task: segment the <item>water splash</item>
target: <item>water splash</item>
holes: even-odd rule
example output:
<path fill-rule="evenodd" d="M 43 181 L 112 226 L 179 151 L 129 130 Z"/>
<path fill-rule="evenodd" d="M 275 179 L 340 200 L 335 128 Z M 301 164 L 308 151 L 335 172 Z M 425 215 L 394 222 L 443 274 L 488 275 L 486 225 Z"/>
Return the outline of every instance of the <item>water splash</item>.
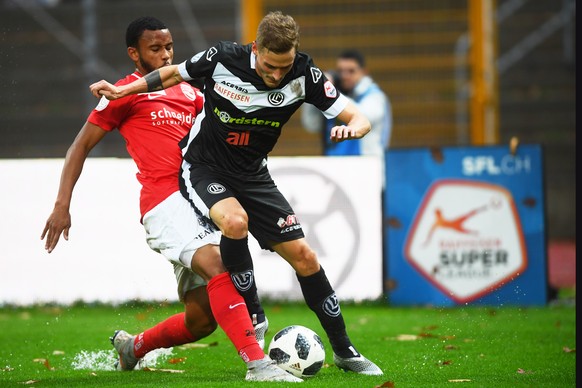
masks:
<path fill-rule="evenodd" d="M 117 352 L 113 350 L 88 351 L 84 350 L 75 355 L 72 362 L 71 367 L 76 370 L 109 371 L 115 370 L 114 365 L 117 358 Z"/>
<path fill-rule="evenodd" d="M 111 371 L 115 370 L 115 363 L 117 359 L 117 352 L 113 349 L 111 350 L 88 351 L 84 350 L 75 355 L 71 364 L 71 367 L 76 370 L 107 371 Z M 139 362 L 137 369 L 141 369 L 145 367 L 154 367 L 159 363 L 166 361 L 166 360 L 173 355 L 172 348 L 160 348 L 150 352 Z"/>

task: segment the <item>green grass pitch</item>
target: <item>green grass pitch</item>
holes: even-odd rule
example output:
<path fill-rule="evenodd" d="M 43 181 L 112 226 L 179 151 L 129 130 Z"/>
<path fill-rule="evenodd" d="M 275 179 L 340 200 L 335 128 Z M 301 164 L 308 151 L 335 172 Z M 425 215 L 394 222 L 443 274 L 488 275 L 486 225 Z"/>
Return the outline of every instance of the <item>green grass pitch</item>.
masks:
<path fill-rule="evenodd" d="M 363 354 L 377 363 L 385 372 L 384 376 L 364 376 L 344 372 L 335 367 L 329 343 L 314 314 L 304 304 L 267 302 L 265 306 L 270 322 L 267 346 L 273 334 L 287 325 L 298 324 L 313 328 L 322 338 L 326 346 L 326 363 L 319 373 L 301 384 L 306 387 L 449 387 L 453 386 L 488 387 L 576 387 L 576 349 L 575 304 L 565 304 L 542 307 L 457 307 L 453 308 L 393 307 L 377 302 L 360 304 L 344 303 L 342 309 L 352 341 Z M 114 306 L 78 304 L 70 306 L 0 307 L 0 387 L 19 387 L 26 385 L 45 387 L 231 387 L 258 385 L 262 387 L 282 387 L 284 383 L 252 383 L 244 381 L 246 367 L 221 329 L 192 346 L 178 347 L 158 353 L 148 364 L 150 371 L 118 372 L 111 369 L 115 353 L 108 339 L 119 328 L 136 333 L 183 309 L 180 304 L 136 303 Z"/>

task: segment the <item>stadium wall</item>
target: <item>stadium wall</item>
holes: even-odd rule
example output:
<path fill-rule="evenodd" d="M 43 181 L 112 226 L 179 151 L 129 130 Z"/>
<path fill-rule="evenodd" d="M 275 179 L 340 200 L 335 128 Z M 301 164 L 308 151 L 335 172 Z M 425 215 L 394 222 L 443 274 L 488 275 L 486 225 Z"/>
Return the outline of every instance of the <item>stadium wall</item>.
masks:
<path fill-rule="evenodd" d="M 55 201 L 63 159 L 25 159 L 0 161 L 0 179 L 4 187 L 0 210 L 4 221 L 0 225 L 0 233 L 3 249 L 0 258 L 0 304 L 28 305 L 42 303 L 68 304 L 77 301 L 118 303 L 131 300 L 177 301 L 176 284 L 171 265 L 163 256 L 149 249 L 146 243 L 138 207 L 139 185 L 135 178 L 136 168 L 131 160 L 111 158 L 89 158 L 75 189 L 71 207 L 72 225 L 68 242 L 62 238 L 52 254 L 47 254 L 40 236 Z M 287 195 L 306 233 L 339 297 L 345 300 L 377 299 L 382 296 L 381 182 L 377 178 L 381 173 L 379 160 L 371 158 L 271 157 L 268 165 L 281 191 Z M 276 254 L 261 249 L 252 237 L 250 245 L 254 261 L 259 292 L 262 297 L 283 300 L 301 300 L 302 296 L 296 277 L 290 266 Z"/>

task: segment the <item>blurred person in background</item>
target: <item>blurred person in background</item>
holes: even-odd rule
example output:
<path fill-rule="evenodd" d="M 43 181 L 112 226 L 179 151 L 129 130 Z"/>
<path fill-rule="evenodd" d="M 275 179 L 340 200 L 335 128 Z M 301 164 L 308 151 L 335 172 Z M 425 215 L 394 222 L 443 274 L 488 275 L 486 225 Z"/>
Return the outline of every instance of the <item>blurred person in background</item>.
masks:
<path fill-rule="evenodd" d="M 322 133 L 323 141 L 323 154 L 329 156 L 377 156 L 384 160 L 384 154 L 389 145 L 392 127 L 392 118 L 391 105 L 388 97 L 368 74 L 364 57 L 358 50 L 350 49 L 344 51 L 338 56 L 335 70 L 325 72 L 326 76 L 336 85 L 337 89 L 353 100 L 360 111 L 367 117 L 371 124 L 371 130 L 365 137 L 347 142 L 330 142 L 329 137 L 330 128 L 337 124 L 333 119 L 325 119 L 319 110 L 312 105 L 306 104 L 302 107 L 301 118 L 302 124 L 306 130 L 312 133 Z"/>
<path fill-rule="evenodd" d="M 142 93 L 122 100 L 110 101 L 103 97 L 91 113 L 67 152 L 54 208 L 46 223 L 40 239 L 46 238 L 45 248 L 50 254 L 56 246 L 61 235 L 68 240 L 71 223 L 70 207 L 73 191 L 89 152 L 111 131 L 117 129 L 125 140 L 127 149 L 138 168 L 137 178 L 141 185 L 140 202 L 141 221 L 145 229 L 147 242 L 151 249 L 164 255 L 173 266 L 178 286 L 179 299 L 184 304 L 185 312 L 176 314 L 137 335 L 131 335 L 123 330 L 116 331 L 110 341 L 119 354 L 117 370 L 129 371 L 139 367 L 140 361 L 148 352 L 160 348 L 168 348 L 196 341 L 213 333 L 218 323 L 228 336 L 247 365 L 246 381 L 279 381 L 298 382 L 302 381 L 279 368 L 263 353 L 265 325 L 258 327 L 253 325 L 245 302 L 234 286 L 222 262 L 219 249 L 220 233 L 214 225 L 198 215 L 188 201 L 180 194 L 178 178 L 182 157 L 178 143 L 187 134 L 203 106 L 203 94 L 184 81 L 171 88 L 153 93 Z M 172 35 L 164 23 L 153 17 L 141 17 L 130 23 L 126 31 L 127 54 L 135 65 L 135 71 L 115 84 L 120 86 L 142 78 L 153 71 L 171 65 L 174 56 Z M 112 281 L 123 282 L 132 273 L 118 273 L 111 267 Z"/>

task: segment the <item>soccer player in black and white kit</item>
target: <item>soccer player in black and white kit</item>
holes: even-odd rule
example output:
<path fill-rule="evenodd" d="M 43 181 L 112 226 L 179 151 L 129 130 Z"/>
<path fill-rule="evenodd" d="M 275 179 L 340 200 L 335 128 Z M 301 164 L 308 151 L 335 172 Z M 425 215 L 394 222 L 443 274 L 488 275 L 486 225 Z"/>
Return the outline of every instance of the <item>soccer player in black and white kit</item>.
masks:
<path fill-rule="evenodd" d="M 276 144 L 283 126 L 304 102 L 316 105 L 328 119 L 336 117 L 346 124 L 331 128 L 330 140 L 335 142 L 361 138 L 370 131 L 370 123 L 344 95 L 340 94 L 307 54 L 297 51 L 299 43 L 299 28 L 292 17 L 278 11 L 267 14 L 259 24 L 256 40 L 247 46 L 225 41 L 200 53 L 179 65 L 163 67 L 130 84 L 117 87 L 103 80 L 90 86 L 95 97 L 102 95 L 109 99 L 116 99 L 132 94 L 150 92 L 170 87 L 182 81 L 203 78 L 205 99 L 204 108 L 187 136 L 181 142 L 184 160 L 181 175 L 181 191 L 197 210 L 214 222 L 222 232 L 220 247 L 223 261 L 254 319 L 260 321 L 266 319 L 258 297 L 254 277 L 252 260 L 248 247 L 248 232 L 252 233 L 263 249 L 275 251 L 294 268 L 307 305 L 315 312 L 331 343 L 335 363 L 339 368 L 369 375 L 382 375 L 382 370 L 356 350 L 348 335 L 337 297 L 315 253 L 307 243 L 301 225 L 292 208 L 273 182 L 267 167 L 267 156 Z"/>

